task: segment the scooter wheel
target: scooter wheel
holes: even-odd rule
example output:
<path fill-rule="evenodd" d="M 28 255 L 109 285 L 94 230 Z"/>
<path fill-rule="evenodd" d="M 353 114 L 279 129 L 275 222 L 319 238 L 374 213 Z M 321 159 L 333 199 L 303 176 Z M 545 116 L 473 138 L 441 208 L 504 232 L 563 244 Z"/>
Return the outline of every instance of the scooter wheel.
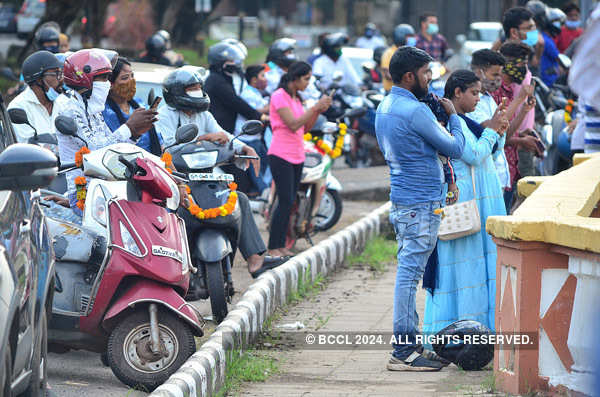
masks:
<path fill-rule="evenodd" d="M 169 311 L 159 307 L 159 332 L 162 354 L 155 354 L 151 350 L 149 313 L 146 306 L 125 316 L 112 331 L 109 337 L 107 351 L 107 358 L 112 371 L 121 382 L 135 389 L 150 392 L 163 383 L 196 351 L 196 346 L 194 336 L 189 326 Z"/>
<path fill-rule="evenodd" d="M 339 220 L 341 216 L 343 207 L 342 199 L 337 191 L 328 188 L 324 193 L 316 216 L 315 231 L 325 231 L 331 229 Z"/>
<path fill-rule="evenodd" d="M 222 262 L 216 262 L 206 263 L 207 284 L 209 292 L 211 307 L 214 320 L 217 324 L 223 321 L 228 312 L 225 290 L 226 292 L 223 274 L 223 264 L 228 258 L 224 258 Z"/>

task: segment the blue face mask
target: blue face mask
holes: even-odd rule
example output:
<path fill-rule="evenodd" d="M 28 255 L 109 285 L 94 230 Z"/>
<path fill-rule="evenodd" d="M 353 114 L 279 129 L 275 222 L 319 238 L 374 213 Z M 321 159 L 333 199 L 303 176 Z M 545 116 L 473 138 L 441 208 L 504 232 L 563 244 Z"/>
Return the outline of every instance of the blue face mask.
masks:
<path fill-rule="evenodd" d="M 577 20 L 577 21 L 566 20 L 565 23 L 566 27 L 572 30 L 579 28 L 581 25 L 581 21 Z"/>
<path fill-rule="evenodd" d="M 438 33 L 439 32 L 439 28 L 437 24 L 434 24 L 432 23 L 428 25 L 427 29 L 427 33 L 430 35 L 434 35 Z"/>
<path fill-rule="evenodd" d="M 406 46 L 408 46 L 415 47 L 417 42 L 417 38 L 413 36 L 411 37 L 407 37 L 406 40 Z"/>
<path fill-rule="evenodd" d="M 560 21 L 556 21 L 552 22 L 553 26 L 557 28 L 557 29 L 561 29 L 562 25 Z"/>
<path fill-rule="evenodd" d="M 531 47 L 533 47 L 537 44 L 538 40 L 538 29 L 527 32 L 527 35 L 526 39 L 522 40 L 523 43 Z"/>
<path fill-rule="evenodd" d="M 366 29 L 365 32 L 365 37 L 370 38 L 372 38 L 373 37 L 375 33 L 374 31 L 370 29 Z"/>
<path fill-rule="evenodd" d="M 54 102 L 58 97 L 60 95 L 54 88 L 50 87 L 45 93 L 46 96 L 49 101 Z"/>

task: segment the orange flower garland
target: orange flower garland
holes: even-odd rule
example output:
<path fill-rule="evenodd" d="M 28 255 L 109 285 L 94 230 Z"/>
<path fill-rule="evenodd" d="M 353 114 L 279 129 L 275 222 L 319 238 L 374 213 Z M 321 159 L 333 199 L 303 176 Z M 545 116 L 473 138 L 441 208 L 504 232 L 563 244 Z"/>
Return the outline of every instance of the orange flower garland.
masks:
<path fill-rule="evenodd" d="M 90 150 L 85 146 L 84 146 L 76 152 L 75 157 L 75 163 L 77 167 L 81 167 L 83 163 L 83 155 L 90 153 Z"/>
<path fill-rule="evenodd" d="M 333 159 L 339 157 L 342 153 L 344 142 L 344 137 L 347 132 L 347 125 L 344 123 L 339 123 L 339 135 L 336 141 L 335 147 L 332 149 L 327 142 L 312 136 L 309 132 L 304 134 L 304 141 L 313 141 L 318 149 L 325 154 L 330 156 Z"/>
<path fill-rule="evenodd" d="M 571 115 L 573 110 L 574 104 L 574 100 L 570 99 L 567 101 L 567 105 L 565 106 L 564 113 L 564 119 L 567 124 L 571 122 L 572 121 L 572 117 Z"/>
<path fill-rule="evenodd" d="M 172 156 L 170 153 L 166 152 L 164 152 L 161 157 L 161 159 L 165 164 L 167 172 L 172 173 L 173 163 Z"/>
<path fill-rule="evenodd" d="M 87 182 L 86 178 L 82 176 L 77 176 L 74 181 L 76 186 L 77 196 L 77 202 L 76 204 L 79 209 L 83 211 L 84 209 L 87 190 L 86 185 L 87 187 Z"/>
<path fill-rule="evenodd" d="M 191 203 L 187 209 L 192 215 L 201 220 L 204 219 L 211 219 L 215 218 L 219 216 L 227 216 L 231 214 L 235 209 L 237 201 L 238 195 L 236 191 L 238 187 L 236 183 L 232 182 L 228 186 L 231 191 L 228 198 L 227 202 L 223 205 L 219 207 L 215 208 L 207 209 L 203 209 L 194 203 L 189 186 L 185 186 L 189 197 L 189 202 Z"/>

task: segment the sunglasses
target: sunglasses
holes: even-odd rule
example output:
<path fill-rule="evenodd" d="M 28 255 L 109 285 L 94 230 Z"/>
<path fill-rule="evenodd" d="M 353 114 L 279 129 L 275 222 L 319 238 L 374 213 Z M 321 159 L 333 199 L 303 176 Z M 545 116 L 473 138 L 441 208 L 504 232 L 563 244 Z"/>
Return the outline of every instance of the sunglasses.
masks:
<path fill-rule="evenodd" d="M 62 71 L 57 71 L 53 72 L 47 72 L 42 75 L 45 77 L 47 76 L 54 77 L 58 80 L 61 80 L 63 77 L 64 76 Z"/>

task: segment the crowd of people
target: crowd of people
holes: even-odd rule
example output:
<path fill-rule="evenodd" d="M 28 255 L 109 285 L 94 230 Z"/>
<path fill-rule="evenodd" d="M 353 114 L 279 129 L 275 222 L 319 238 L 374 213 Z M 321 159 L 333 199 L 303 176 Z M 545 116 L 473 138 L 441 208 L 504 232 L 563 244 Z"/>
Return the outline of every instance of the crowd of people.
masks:
<path fill-rule="evenodd" d="M 492 48 L 479 50 L 472 54 L 470 70 L 456 70 L 447 79 L 443 98 L 432 97 L 427 88 L 431 79 L 430 61 L 443 58 L 445 42 L 437 37 L 437 21 L 428 13 L 420 19 L 421 33 L 414 47 L 407 44 L 405 37 L 411 33 L 411 26 L 398 26 L 394 32 L 395 46 L 382 59 L 383 76 L 391 81 L 391 89 L 377 110 L 375 129 L 380 147 L 390 168 L 392 209 L 389 216 L 398 242 L 398 263 L 394 299 L 393 333 L 402 343 L 395 344 L 387 369 L 395 371 L 437 371 L 450 363 L 418 342 L 418 318 L 415 299 L 417 286 L 421 278 L 427 294 L 423 326 L 424 334 L 433 335 L 462 320 L 472 320 L 492 333 L 495 329 L 496 273 L 497 248 L 485 228 L 487 217 L 510 214 L 514 206 L 516 183 L 522 176 L 533 175 L 533 156 L 543 156 L 543 147 L 534 130 L 536 100 L 532 76 L 537 75 L 547 85 L 552 86 L 562 74 L 557 61 L 559 52 L 577 46 L 578 37 L 583 33 L 578 22 L 579 10 L 575 4 L 568 4 L 563 10 L 549 9 L 539 1 L 530 1 L 523 7 L 510 8 L 503 16 L 503 35 Z M 466 216 L 452 211 L 454 202 L 469 216 L 480 220 L 480 224 L 458 232 L 442 228 L 444 216 Z M 593 123 L 586 123 L 585 134 L 592 137 Z M 588 104 L 584 118 L 596 114 Z M 591 137 L 587 142 L 590 150 L 594 141 Z"/>

